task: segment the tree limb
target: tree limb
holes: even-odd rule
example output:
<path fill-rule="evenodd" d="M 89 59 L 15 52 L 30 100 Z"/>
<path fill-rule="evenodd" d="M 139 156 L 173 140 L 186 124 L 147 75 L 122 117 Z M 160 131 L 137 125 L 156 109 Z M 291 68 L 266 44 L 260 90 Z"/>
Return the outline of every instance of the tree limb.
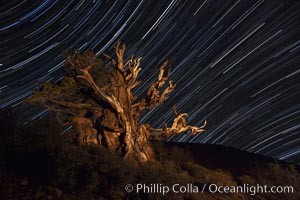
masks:
<path fill-rule="evenodd" d="M 186 113 L 180 113 L 178 114 L 176 110 L 176 108 L 174 105 L 173 110 L 176 115 L 171 126 L 172 127 L 168 127 L 166 123 L 164 128 L 156 129 L 149 126 L 147 127 L 149 131 L 155 131 L 154 133 L 154 137 L 157 138 L 161 139 L 164 138 L 168 138 L 173 135 L 177 135 L 183 133 L 183 132 L 192 131 L 190 132 L 194 135 L 198 133 L 206 131 L 204 129 L 207 123 L 207 121 L 205 120 L 203 125 L 198 127 L 199 126 L 195 126 L 187 125 L 186 121 L 186 117 L 188 117 L 188 114 Z"/>
<path fill-rule="evenodd" d="M 168 85 L 161 93 L 160 89 L 166 84 L 168 79 L 169 79 L 170 73 L 170 67 L 166 76 L 164 76 L 165 72 L 165 68 L 167 65 L 167 61 L 165 61 L 160 67 L 160 68 L 157 80 L 153 83 L 152 83 L 147 91 L 146 96 L 143 101 L 138 102 L 132 106 L 132 108 L 136 108 L 139 110 L 136 112 L 141 112 L 147 109 L 147 110 L 152 109 L 161 104 L 167 99 L 168 99 L 168 94 L 172 92 L 175 88 L 176 85 L 170 80 L 169 82 L 168 80 Z"/>

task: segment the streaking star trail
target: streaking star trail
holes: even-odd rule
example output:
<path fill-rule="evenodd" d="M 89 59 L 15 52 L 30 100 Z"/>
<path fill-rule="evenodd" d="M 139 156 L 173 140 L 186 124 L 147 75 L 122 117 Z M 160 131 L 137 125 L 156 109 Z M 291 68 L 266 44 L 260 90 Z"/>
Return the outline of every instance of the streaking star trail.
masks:
<path fill-rule="evenodd" d="M 37 112 L 21 104 L 22 100 L 30 96 L 42 81 L 59 81 L 63 74 L 61 70 L 64 64 L 63 51 L 73 49 L 83 51 L 91 49 L 99 55 L 103 52 L 112 52 L 114 45 L 119 39 L 127 44 L 127 57 L 134 53 L 136 57 L 143 56 L 141 78 L 146 81 L 135 91 L 138 96 L 142 95 L 156 77 L 159 65 L 167 59 L 172 66 L 171 79 L 178 85 L 169 100 L 163 105 L 144 115 L 142 120 L 151 122 L 156 127 L 161 126 L 173 118 L 172 106 L 176 105 L 178 110 L 189 113 L 188 123 L 201 125 L 205 119 L 208 123 L 205 133 L 194 136 L 188 133 L 169 139 L 172 141 L 219 144 L 294 162 L 300 163 L 300 56 L 300 1 L 243 0 L 227 1 L 217 0 L 191 1 L 181 0 L 159 1 L 155 0 L 121 1 L 81 0 L 77 1 L 47 0 L 42 1 L 24 0 L 12 0 L 0 6 L 0 108 L 11 107 L 24 107 L 23 118 L 32 120 L 45 116 L 47 112 Z"/>

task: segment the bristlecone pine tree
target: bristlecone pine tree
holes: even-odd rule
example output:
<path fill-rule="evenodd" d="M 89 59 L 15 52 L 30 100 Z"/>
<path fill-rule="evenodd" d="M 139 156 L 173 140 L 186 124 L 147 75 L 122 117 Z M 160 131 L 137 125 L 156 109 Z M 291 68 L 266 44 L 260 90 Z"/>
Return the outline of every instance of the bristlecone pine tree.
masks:
<path fill-rule="evenodd" d="M 132 57 L 128 60 L 124 62 L 125 44 L 118 42 L 115 47 L 116 60 L 106 54 L 102 54 L 112 63 L 110 68 L 105 67 L 100 59 L 92 52 L 79 53 L 78 51 L 71 52 L 66 59 L 66 67 L 64 79 L 58 83 L 43 82 L 41 87 L 26 101 L 35 105 L 39 105 L 55 113 L 57 121 L 64 126 L 73 126 L 77 131 L 77 141 L 79 145 L 99 145 L 117 153 L 125 158 L 130 156 L 142 163 L 154 159 L 154 153 L 149 138 L 160 139 L 165 139 L 173 135 L 189 131 L 193 134 L 203 132 L 206 122 L 200 127 L 187 125 L 185 118 L 189 116 L 186 113 L 178 114 L 174 105 L 175 118 L 170 128 L 165 124 L 165 128 L 153 128 L 148 124 L 140 124 L 139 119 L 142 112 L 153 109 L 164 102 L 168 98 L 168 94 L 174 90 L 175 86 L 172 81 L 168 80 L 170 73 L 170 68 L 165 72 L 167 65 L 166 61 L 160 66 L 157 80 L 151 84 L 142 100 L 137 101 L 137 97 L 133 95 L 132 90 L 139 85 L 141 81 L 137 80 L 138 75 L 141 69 L 140 66 L 141 58 L 135 59 Z"/>

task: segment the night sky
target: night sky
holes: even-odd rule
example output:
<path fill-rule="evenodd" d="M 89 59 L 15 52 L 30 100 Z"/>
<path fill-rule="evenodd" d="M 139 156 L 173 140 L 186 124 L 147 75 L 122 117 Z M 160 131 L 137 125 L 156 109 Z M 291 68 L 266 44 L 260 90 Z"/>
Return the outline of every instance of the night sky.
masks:
<path fill-rule="evenodd" d="M 23 119 L 34 120 L 48 114 L 44 112 L 37 112 L 21 103 L 42 81 L 58 81 L 63 75 L 62 68 L 64 64 L 62 52 L 69 49 L 94 50 L 99 55 L 103 52 L 112 53 L 115 44 L 119 39 L 127 44 L 127 56 L 133 53 L 137 57 L 142 56 L 140 79 L 145 80 L 141 86 L 134 92 L 141 97 L 147 88 L 156 78 L 160 64 L 167 59 L 172 66 L 171 78 L 178 86 L 165 103 L 143 116 L 142 121 L 151 122 L 153 127 L 161 127 L 165 121 L 170 123 L 174 117 L 172 106 L 176 103 L 177 111 L 189 113 L 188 124 L 201 125 L 205 119 L 208 123 L 205 133 L 193 136 L 189 133 L 171 138 L 172 141 L 219 144 L 286 160 L 300 163 L 300 49 L 300 1 L 251 0 L 247 1 L 191 0 L 155 0 L 131 1 L 47 0 L 43 1 L 29 0 L 9 0 L 0 6 L 0 108 L 11 107 L 22 107 Z"/>

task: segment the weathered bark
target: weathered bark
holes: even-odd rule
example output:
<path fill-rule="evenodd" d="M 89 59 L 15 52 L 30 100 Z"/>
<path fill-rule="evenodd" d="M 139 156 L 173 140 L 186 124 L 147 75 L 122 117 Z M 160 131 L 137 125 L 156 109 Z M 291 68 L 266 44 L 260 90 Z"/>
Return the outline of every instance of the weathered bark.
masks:
<path fill-rule="evenodd" d="M 74 126 L 78 133 L 77 141 L 79 145 L 97 145 L 99 144 L 97 135 L 97 131 L 94 127 L 93 129 L 93 125 L 92 120 L 84 117 L 74 117 L 73 120 Z"/>
<path fill-rule="evenodd" d="M 171 127 L 159 128 L 160 129 L 153 128 L 148 124 L 139 124 L 139 118 L 142 112 L 152 109 L 163 103 L 168 98 L 168 94 L 174 90 L 175 86 L 169 79 L 170 73 L 170 67 L 166 75 L 165 71 L 168 62 L 164 62 L 160 67 L 158 77 L 156 81 L 150 85 L 143 100 L 137 102 L 135 97 L 131 91 L 141 83 L 137 79 L 140 69 L 141 58 L 134 59 L 132 55 L 128 61 L 124 62 L 125 45 L 118 42 L 115 48 L 116 60 L 105 54 L 103 55 L 110 60 L 113 68 L 109 75 L 109 85 L 100 86 L 95 80 L 93 76 L 93 69 L 97 67 L 96 56 L 92 54 L 81 55 L 77 54 L 67 60 L 72 72 L 66 83 L 60 86 L 48 84 L 42 91 L 38 91 L 33 95 L 29 101 L 36 103 L 37 102 L 43 106 L 56 113 L 57 120 L 64 126 L 74 126 L 78 133 L 78 145 L 99 145 L 119 154 L 125 158 L 132 157 L 140 162 L 145 162 L 154 159 L 154 152 L 149 139 L 153 134 L 155 138 L 164 139 L 176 134 L 180 134 L 186 131 L 190 131 L 194 134 L 202 132 L 205 125 L 199 127 L 187 125 L 186 121 L 187 113 L 178 114 L 174 106 L 175 118 Z M 76 101 L 68 100 L 65 93 L 69 93 L 66 87 L 73 82 L 76 86 L 72 98 L 78 94 L 78 91 L 84 91 Z"/>

